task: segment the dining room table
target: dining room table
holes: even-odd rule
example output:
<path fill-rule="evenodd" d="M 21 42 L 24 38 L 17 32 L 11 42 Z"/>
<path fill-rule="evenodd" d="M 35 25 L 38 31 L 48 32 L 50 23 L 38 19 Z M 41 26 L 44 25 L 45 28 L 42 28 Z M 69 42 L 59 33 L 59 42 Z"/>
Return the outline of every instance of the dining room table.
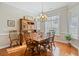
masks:
<path fill-rule="evenodd" d="M 31 33 L 30 35 L 30 39 L 32 40 L 29 40 L 29 44 L 27 44 L 28 46 L 32 51 L 31 55 L 32 53 L 32 55 L 36 52 L 40 55 L 42 55 L 42 53 L 47 53 L 49 50 L 51 53 L 51 47 L 50 43 L 49 45 L 50 41 L 49 39 L 44 39 L 44 36 L 37 33 Z M 33 48 L 30 48 L 31 47 Z"/>

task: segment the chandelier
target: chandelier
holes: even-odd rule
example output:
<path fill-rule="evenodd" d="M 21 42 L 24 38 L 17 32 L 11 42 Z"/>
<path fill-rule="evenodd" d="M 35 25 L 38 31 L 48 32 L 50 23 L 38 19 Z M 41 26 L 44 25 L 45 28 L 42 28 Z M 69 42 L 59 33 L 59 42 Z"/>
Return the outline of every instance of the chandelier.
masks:
<path fill-rule="evenodd" d="M 47 20 L 47 16 L 43 11 L 43 3 L 42 6 L 42 11 L 40 15 L 40 19 L 42 22 Z"/>

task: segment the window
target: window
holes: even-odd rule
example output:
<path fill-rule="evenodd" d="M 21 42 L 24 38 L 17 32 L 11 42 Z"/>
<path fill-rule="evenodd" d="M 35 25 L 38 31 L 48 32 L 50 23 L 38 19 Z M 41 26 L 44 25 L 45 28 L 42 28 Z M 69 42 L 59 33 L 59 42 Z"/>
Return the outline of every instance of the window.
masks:
<path fill-rule="evenodd" d="M 69 32 L 72 36 L 73 38 L 78 39 L 78 27 L 79 23 L 78 25 L 79 20 L 78 22 L 78 17 L 74 16 L 74 18 L 73 16 L 69 22 Z"/>
<path fill-rule="evenodd" d="M 52 29 L 55 30 L 56 34 L 59 34 L 59 16 L 53 16 L 52 19 Z"/>
<path fill-rule="evenodd" d="M 53 17 L 48 17 L 48 19 L 45 23 L 45 33 L 47 36 L 47 33 L 51 30 L 55 30 L 56 34 L 59 34 L 59 16 L 51 16 Z"/>
<path fill-rule="evenodd" d="M 40 29 L 40 23 L 39 19 L 36 19 L 35 22 L 35 27 L 38 32 Z"/>

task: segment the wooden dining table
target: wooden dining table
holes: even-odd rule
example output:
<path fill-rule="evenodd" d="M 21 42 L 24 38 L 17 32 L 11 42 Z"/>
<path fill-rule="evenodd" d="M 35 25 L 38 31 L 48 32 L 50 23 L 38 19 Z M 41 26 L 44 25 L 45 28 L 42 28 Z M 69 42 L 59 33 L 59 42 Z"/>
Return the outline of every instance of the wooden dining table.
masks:
<path fill-rule="evenodd" d="M 38 52 L 39 55 L 42 55 L 43 53 L 46 53 L 47 54 L 47 48 L 45 46 L 49 44 L 49 41 L 48 44 L 46 42 L 48 39 L 44 39 L 45 38 L 37 33 L 32 33 L 29 35 L 29 39 L 31 39 L 30 42 L 29 42 L 28 47 L 30 48 L 30 47 L 32 47 L 32 50 L 36 48 L 36 50 Z M 34 51 L 32 52 L 33 55 Z M 25 40 L 28 41 L 28 40 Z M 42 51 L 44 51 L 42 52 Z M 42 53 L 42 54 L 41 54 Z"/>

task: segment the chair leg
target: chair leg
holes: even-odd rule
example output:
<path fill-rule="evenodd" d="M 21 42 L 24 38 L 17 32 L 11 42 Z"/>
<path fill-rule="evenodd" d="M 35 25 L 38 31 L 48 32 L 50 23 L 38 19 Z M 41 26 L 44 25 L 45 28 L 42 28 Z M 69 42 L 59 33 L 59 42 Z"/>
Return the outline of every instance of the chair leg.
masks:
<path fill-rule="evenodd" d="M 56 47 L 54 42 L 53 45 L 55 47 Z"/>
<path fill-rule="evenodd" d="M 55 44 L 55 42 L 52 42 L 53 46 L 56 47 Z"/>
<path fill-rule="evenodd" d="M 12 47 L 12 41 L 10 44 L 10 47 Z"/>
<path fill-rule="evenodd" d="M 20 45 L 18 41 L 16 41 L 17 45 Z"/>

